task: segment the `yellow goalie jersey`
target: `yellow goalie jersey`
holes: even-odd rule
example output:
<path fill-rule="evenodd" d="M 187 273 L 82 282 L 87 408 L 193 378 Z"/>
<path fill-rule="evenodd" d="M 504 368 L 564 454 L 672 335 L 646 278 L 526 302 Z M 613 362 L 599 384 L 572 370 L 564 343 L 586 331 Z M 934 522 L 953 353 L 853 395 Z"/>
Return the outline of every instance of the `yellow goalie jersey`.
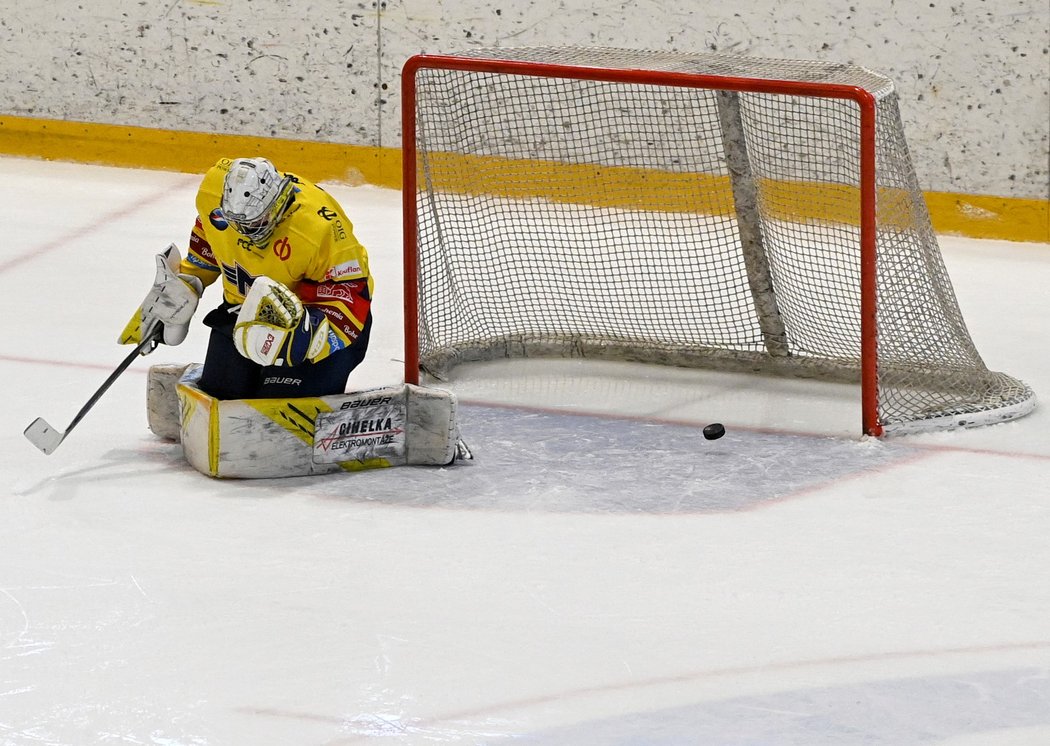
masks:
<path fill-rule="evenodd" d="M 307 307 L 323 312 L 330 325 L 328 348 L 316 360 L 352 344 L 358 337 L 368 318 L 373 288 L 366 250 L 353 234 L 353 226 L 337 202 L 320 187 L 294 174 L 284 173 L 293 180 L 294 191 L 291 203 L 272 235 L 260 246 L 237 232 L 223 217 L 220 202 L 224 179 L 231 163 L 231 159 L 222 159 L 206 173 L 196 198 L 197 218 L 191 234 L 187 257 L 181 261 L 179 272 L 198 277 L 206 287 L 221 275 L 224 299 L 228 304 L 241 304 L 254 278 L 265 275 L 291 288 Z"/>

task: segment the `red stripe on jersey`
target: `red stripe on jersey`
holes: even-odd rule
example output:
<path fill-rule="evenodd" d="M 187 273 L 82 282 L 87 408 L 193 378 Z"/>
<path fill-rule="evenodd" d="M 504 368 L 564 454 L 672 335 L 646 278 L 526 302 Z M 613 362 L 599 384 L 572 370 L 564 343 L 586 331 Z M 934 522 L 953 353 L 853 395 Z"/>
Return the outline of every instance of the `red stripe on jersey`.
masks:
<path fill-rule="evenodd" d="M 370 308 L 366 279 L 359 279 L 350 281 L 326 281 L 318 283 L 304 280 L 297 288 L 297 293 L 304 304 L 314 304 L 332 319 L 334 315 L 325 309 L 337 309 L 354 319 L 359 327 L 363 327 Z M 340 328 L 345 329 L 347 324 L 341 322 Z"/>
<path fill-rule="evenodd" d="M 324 314 L 332 327 L 342 334 L 351 343 L 357 340 L 360 332 L 356 325 L 349 319 L 347 315 L 334 308 L 324 305 L 314 305 L 310 308 L 316 308 Z"/>
<path fill-rule="evenodd" d="M 196 256 L 201 262 L 212 265 L 218 270 L 219 266 L 209 243 L 204 236 L 202 222 L 198 216 L 191 234 L 189 244 L 188 251 Z"/>

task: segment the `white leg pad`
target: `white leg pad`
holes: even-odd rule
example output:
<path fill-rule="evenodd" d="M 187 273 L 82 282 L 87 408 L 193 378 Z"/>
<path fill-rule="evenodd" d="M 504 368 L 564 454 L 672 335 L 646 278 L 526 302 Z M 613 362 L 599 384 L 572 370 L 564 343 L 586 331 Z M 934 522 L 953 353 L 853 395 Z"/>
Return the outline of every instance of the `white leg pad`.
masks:
<path fill-rule="evenodd" d="M 414 464 L 445 465 L 456 460 L 459 440 L 455 396 L 450 392 L 404 384 L 331 396 L 284 399 L 217 400 L 198 389 L 200 366 L 190 366 L 176 388 L 181 405 L 181 440 L 188 462 L 201 472 L 216 477 L 243 478 L 275 478 Z"/>
<path fill-rule="evenodd" d="M 169 440 L 180 441 L 181 423 L 180 404 L 176 388 L 180 379 L 189 366 L 185 364 L 160 364 L 149 367 L 147 383 L 147 420 L 149 429 L 158 436 Z"/>

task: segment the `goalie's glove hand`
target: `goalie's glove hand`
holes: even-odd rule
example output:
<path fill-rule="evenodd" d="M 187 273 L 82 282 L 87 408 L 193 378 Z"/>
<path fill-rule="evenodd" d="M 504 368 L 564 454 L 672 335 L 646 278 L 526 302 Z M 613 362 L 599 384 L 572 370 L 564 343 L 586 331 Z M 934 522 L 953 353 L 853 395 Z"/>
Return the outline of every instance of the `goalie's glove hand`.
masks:
<path fill-rule="evenodd" d="M 260 276 L 254 280 L 238 314 L 233 333 L 233 343 L 241 355 L 263 366 L 298 365 L 304 362 L 317 360 L 328 352 L 329 322 L 321 311 L 305 307 L 293 291 L 281 283 L 265 276 Z"/>
<path fill-rule="evenodd" d="M 141 305 L 129 321 L 118 340 L 122 344 L 137 344 L 154 332 L 157 326 L 162 326 L 161 342 L 170 345 L 178 345 L 186 338 L 190 321 L 197 307 L 203 288 L 201 280 L 191 275 L 177 273 L 181 260 L 180 251 L 173 244 L 156 256 L 156 275 L 154 283 Z"/>

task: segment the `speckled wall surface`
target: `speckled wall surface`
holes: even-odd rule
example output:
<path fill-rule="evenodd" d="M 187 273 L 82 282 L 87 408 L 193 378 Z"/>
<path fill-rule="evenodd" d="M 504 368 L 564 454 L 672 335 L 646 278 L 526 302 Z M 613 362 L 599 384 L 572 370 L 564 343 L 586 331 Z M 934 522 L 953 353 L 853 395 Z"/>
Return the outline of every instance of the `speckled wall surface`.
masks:
<path fill-rule="evenodd" d="M 0 0 L 0 114 L 394 147 L 399 143 L 399 71 L 406 57 L 419 52 L 448 53 L 484 46 L 587 45 L 691 51 L 714 50 L 761 56 L 849 61 L 883 72 L 897 82 L 908 139 L 924 190 L 1045 199 L 1050 191 L 1050 4 L 1045 0 L 868 0 L 857 2 L 770 0 L 704 4 L 662 0 L 610 1 L 388 0 L 381 2 L 254 0 L 55 0 L 47 4 Z"/>

